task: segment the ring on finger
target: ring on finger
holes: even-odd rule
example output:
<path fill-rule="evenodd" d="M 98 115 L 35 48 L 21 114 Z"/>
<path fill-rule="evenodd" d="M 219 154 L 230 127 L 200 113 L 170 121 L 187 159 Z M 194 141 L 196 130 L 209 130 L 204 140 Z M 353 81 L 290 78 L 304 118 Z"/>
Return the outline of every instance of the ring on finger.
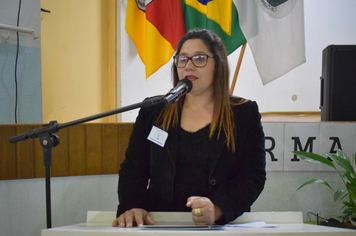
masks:
<path fill-rule="evenodd" d="M 197 216 L 201 216 L 202 215 L 201 210 L 200 208 L 196 208 L 195 210 L 194 208 L 194 214 Z"/>

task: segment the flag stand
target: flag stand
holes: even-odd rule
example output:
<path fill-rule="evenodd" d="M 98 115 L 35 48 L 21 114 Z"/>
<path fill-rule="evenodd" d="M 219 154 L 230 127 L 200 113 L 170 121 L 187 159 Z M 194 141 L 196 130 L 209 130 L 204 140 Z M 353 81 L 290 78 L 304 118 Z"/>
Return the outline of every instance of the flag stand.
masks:
<path fill-rule="evenodd" d="M 230 94 L 232 95 L 234 91 L 235 86 L 238 74 L 239 74 L 239 72 L 241 65 L 245 50 L 247 42 L 245 42 L 242 46 L 240 53 L 240 54 L 237 65 L 235 71 L 232 83 L 230 89 Z"/>

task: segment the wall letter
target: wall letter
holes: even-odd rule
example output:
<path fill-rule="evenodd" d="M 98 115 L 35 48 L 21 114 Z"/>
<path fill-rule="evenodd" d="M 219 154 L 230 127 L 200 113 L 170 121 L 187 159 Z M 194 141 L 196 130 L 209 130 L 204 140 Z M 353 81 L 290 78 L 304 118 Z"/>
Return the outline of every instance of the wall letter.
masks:
<path fill-rule="evenodd" d="M 317 139 L 315 138 L 317 137 L 309 137 L 306 144 L 305 148 L 303 148 L 301 143 L 299 137 L 293 137 L 290 139 L 294 140 L 294 151 L 298 151 L 298 147 L 300 151 L 307 151 L 307 150 L 309 146 L 309 152 L 313 152 L 313 140 Z M 294 154 L 294 156 L 291 160 L 291 161 L 298 162 L 301 160 L 296 157 L 298 156 Z"/>
<path fill-rule="evenodd" d="M 268 154 L 269 152 L 270 158 L 271 156 L 271 161 L 274 162 L 278 161 L 277 157 L 276 159 L 275 157 L 273 153 L 274 152 L 272 152 L 275 147 L 275 139 L 271 137 L 267 136 L 266 138 L 265 136 L 265 141 L 268 140 L 272 141 L 271 142 L 271 144 L 270 148 L 265 148 L 265 150 Z"/>
<path fill-rule="evenodd" d="M 340 139 L 337 137 L 330 137 L 330 140 L 333 140 L 332 147 L 331 145 L 330 153 L 336 153 L 336 149 L 340 149 L 342 150 Z M 337 148 L 334 147 L 337 146 Z"/>

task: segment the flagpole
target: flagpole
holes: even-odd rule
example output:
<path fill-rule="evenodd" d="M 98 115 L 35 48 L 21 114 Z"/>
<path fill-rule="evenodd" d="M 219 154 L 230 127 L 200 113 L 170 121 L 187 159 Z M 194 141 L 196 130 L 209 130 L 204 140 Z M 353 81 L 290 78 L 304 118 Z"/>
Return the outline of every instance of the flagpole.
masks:
<path fill-rule="evenodd" d="M 230 94 L 232 95 L 234 91 L 235 85 L 236 84 L 237 76 L 238 76 L 241 65 L 245 50 L 247 42 L 245 42 L 242 46 L 240 53 L 239 59 L 236 67 L 232 83 L 230 89 Z"/>

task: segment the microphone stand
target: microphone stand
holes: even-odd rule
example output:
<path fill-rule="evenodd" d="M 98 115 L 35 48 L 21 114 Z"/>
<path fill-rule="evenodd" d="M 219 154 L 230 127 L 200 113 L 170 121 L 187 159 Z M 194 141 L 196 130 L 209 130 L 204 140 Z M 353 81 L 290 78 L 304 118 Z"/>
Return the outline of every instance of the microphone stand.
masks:
<path fill-rule="evenodd" d="M 164 103 L 166 107 L 172 102 L 166 99 L 168 98 L 161 96 L 156 97 L 152 97 L 146 99 L 142 102 L 131 105 L 106 112 L 62 124 L 58 124 L 57 121 L 52 121 L 47 124 L 43 125 L 44 128 L 31 130 L 30 132 L 15 136 L 14 136 L 9 139 L 10 143 L 14 143 L 25 140 L 29 138 L 33 139 L 38 138 L 40 139 L 40 143 L 43 149 L 43 164 L 45 167 L 46 199 L 46 208 L 47 224 L 47 228 L 52 228 L 51 207 L 51 201 L 50 178 L 50 167 L 52 164 L 52 147 L 56 147 L 60 142 L 59 136 L 52 134 L 59 131 L 60 129 L 90 121 L 116 114 L 143 107 L 149 107 L 157 104 Z"/>

